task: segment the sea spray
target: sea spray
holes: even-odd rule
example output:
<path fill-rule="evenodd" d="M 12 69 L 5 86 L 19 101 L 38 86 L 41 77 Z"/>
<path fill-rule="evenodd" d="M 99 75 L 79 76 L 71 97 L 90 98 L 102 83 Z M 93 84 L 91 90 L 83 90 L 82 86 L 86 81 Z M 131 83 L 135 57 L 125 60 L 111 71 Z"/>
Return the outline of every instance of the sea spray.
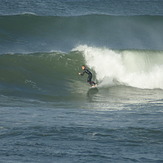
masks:
<path fill-rule="evenodd" d="M 86 45 L 81 45 L 74 49 L 75 50 L 82 51 L 85 59 L 85 61 L 88 67 L 94 70 L 96 74 L 96 77 L 100 84 L 100 86 L 107 86 L 121 84 L 129 86 L 141 88 L 146 89 L 153 89 L 158 88 L 163 89 L 163 53 L 162 51 L 158 51 L 124 50 L 118 50 L 120 51 L 113 50 L 106 48 L 91 47 Z"/>

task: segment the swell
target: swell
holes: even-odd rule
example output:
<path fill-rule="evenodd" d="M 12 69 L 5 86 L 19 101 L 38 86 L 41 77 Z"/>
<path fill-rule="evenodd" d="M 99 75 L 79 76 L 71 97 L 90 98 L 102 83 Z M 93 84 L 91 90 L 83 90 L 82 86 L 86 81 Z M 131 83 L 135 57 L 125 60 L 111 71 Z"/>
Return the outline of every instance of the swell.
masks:
<path fill-rule="evenodd" d="M 163 38 L 162 32 L 163 26 L 163 16 L 120 16 L 98 15 L 72 16 L 65 17 L 61 16 L 38 16 L 31 14 L 21 14 L 23 15 L 7 16 L 0 16 L 0 42 L 1 54 L 8 53 L 25 53 L 44 52 L 54 50 L 69 51 L 76 46 L 82 44 L 86 44 L 92 46 L 103 46 L 108 47 L 114 49 L 137 49 L 162 50 Z"/>

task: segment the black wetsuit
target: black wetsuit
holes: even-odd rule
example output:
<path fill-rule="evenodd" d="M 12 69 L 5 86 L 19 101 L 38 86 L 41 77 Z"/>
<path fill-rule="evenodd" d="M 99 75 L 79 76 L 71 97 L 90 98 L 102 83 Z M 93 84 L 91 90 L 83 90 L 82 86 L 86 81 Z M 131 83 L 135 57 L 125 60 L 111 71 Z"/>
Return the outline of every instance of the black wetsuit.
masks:
<path fill-rule="evenodd" d="M 88 74 L 87 82 L 92 86 L 92 85 L 96 85 L 95 84 L 92 80 L 92 74 L 86 67 L 84 70 L 80 75 L 82 75 L 82 77 L 85 73 Z"/>

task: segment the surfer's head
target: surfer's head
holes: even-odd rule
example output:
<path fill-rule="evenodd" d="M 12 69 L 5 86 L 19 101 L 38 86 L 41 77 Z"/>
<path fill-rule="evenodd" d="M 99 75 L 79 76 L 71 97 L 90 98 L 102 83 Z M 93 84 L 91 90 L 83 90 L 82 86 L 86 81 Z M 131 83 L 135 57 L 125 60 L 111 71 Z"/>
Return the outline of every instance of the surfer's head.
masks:
<path fill-rule="evenodd" d="M 85 65 L 82 65 L 81 69 L 82 68 L 83 71 L 86 67 Z"/>

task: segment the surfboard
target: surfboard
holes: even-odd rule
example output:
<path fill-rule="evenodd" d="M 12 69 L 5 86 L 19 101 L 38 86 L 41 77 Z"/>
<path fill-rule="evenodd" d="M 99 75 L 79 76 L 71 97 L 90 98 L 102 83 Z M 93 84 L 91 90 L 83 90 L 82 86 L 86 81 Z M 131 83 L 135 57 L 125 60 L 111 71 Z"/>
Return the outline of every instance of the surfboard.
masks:
<path fill-rule="evenodd" d="M 92 86 L 91 85 L 90 89 L 95 89 L 96 87 L 96 90 L 98 85 L 96 84 Z"/>
<path fill-rule="evenodd" d="M 99 90 L 98 89 L 97 84 L 95 85 L 90 87 L 87 93 L 87 94 L 90 98 L 91 96 L 96 94 L 96 92 L 97 94 Z"/>

